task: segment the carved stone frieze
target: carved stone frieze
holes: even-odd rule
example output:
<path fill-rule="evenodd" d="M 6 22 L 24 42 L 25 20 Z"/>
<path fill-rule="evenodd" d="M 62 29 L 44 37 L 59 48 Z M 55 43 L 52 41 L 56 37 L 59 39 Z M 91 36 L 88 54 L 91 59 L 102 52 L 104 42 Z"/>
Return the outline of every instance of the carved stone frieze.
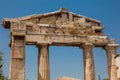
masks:
<path fill-rule="evenodd" d="M 73 35 L 77 36 L 86 35 L 98 35 L 95 31 L 95 28 L 94 28 L 90 26 L 83 26 L 78 23 L 74 22 L 64 21 L 66 22 L 61 23 L 57 23 L 56 26 L 52 27 L 51 25 L 47 24 L 42 25 L 42 24 L 37 25 L 32 27 L 31 25 L 31 29 L 28 29 L 26 30 L 28 34 L 52 34 L 57 35 L 61 34 L 66 35 Z M 99 35 L 102 36 L 103 36 L 103 32 L 102 34 L 100 33 Z"/>
<path fill-rule="evenodd" d="M 18 21 L 14 21 L 16 22 L 11 22 L 11 24 L 10 31 L 12 35 L 20 35 L 18 36 L 26 35 L 26 24 L 24 22 Z"/>

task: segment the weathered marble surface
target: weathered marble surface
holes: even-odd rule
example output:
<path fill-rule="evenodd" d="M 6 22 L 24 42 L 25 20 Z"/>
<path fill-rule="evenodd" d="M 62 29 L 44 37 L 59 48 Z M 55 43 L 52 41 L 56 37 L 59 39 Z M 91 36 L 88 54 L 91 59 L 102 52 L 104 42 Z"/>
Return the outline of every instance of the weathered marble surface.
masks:
<path fill-rule="evenodd" d="M 93 55 L 92 50 L 94 47 L 101 47 L 106 50 L 107 59 L 108 63 L 108 67 L 109 79 L 112 80 L 117 80 L 117 67 L 115 63 L 116 50 L 118 46 L 118 44 L 115 44 L 115 43 L 114 39 L 110 38 L 107 37 L 103 32 L 104 27 L 100 21 L 90 18 L 80 15 L 70 12 L 66 9 L 65 8 L 61 8 L 59 11 L 42 14 L 37 14 L 23 17 L 17 18 L 7 18 L 3 19 L 2 24 L 4 28 L 9 29 L 10 29 L 10 42 L 11 52 L 10 71 L 10 79 L 13 80 L 25 80 L 25 45 L 36 45 L 38 48 L 38 54 L 39 52 L 38 61 L 38 80 L 50 80 L 49 54 L 48 47 L 52 45 L 63 46 L 78 46 L 83 50 L 84 66 L 84 76 L 85 80 L 95 80 L 95 74 L 94 63 L 94 59 Z M 64 79 L 67 80 L 73 80 L 71 79 Z"/>

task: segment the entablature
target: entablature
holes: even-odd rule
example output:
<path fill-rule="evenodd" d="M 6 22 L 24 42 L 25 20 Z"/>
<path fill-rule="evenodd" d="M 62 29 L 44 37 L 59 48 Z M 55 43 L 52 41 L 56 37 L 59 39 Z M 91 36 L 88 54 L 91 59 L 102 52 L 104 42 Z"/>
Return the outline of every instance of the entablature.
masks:
<path fill-rule="evenodd" d="M 96 45 L 94 46 L 103 46 L 109 43 L 114 43 L 111 39 L 107 38 L 103 32 L 102 31 L 104 28 L 100 21 L 83 16 L 70 12 L 67 9 L 63 8 L 58 11 L 45 14 L 41 14 L 28 16 L 19 18 L 5 18 L 2 23 L 4 27 L 10 29 L 10 31 L 11 37 L 18 36 L 24 36 L 26 40 L 26 44 L 44 43 L 49 43 L 55 45 L 61 45 L 59 44 L 68 45 L 68 44 L 75 45 L 79 45 L 82 43 L 88 42 L 94 44 Z"/>

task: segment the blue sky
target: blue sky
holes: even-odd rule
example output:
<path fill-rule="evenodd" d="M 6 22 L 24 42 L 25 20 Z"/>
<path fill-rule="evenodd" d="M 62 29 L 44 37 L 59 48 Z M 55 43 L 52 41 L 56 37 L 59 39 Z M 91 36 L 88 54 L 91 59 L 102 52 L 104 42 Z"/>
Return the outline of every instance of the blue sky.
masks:
<path fill-rule="evenodd" d="M 68 9 L 69 11 L 86 16 L 92 18 L 94 18 L 100 20 L 105 27 L 104 33 L 108 36 L 108 37 L 113 38 L 116 40 L 116 43 L 120 43 L 120 0 L 22 0 L 0 0 L 0 22 L 1 22 L 3 18 L 13 18 L 30 15 L 33 14 L 38 14 L 55 11 L 62 7 L 64 7 Z M 79 78 L 82 80 L 83 80 L 83 57 L 82 50 L 78 47 L 66 47 L 62 46 L 60 47 L 52 46 L 49 48 L 50 54 L 51 80 L 54 80 L 62 76 L 67 76 L 72 77 Z M 33 80 L 37 80 L 37 59 L 38 51 L 36 46 L 26 46 L 26 79 Z M 8 47 L 9 41 L 9 30 L 4 29 L 1 24 L 0 26 L 0 51 L 4 52 L 4 69 L 3 67 L 4 73 L 7 77 L 9 73 L 10 48 Z M 94 51 L 95 66 L 96 72 L 96 77 L 98 80 L 98 75 L 102 76 L 100 77 L 102 78 L 107 77 L 107 69 L 106 54 L 105 50 L 104 50 L 100 48 L 95 48 Z M 120 49 L 119 47 L 117 53 L 120 53 Z"/>

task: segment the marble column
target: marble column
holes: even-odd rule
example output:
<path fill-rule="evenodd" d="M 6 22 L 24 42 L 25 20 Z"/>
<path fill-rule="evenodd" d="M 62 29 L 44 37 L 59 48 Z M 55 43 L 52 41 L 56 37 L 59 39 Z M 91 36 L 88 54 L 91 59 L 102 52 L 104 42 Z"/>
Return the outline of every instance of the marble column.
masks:
<path fill-rule="evenodd" d="M 48 51 L 49 53 L 48 49 L 48 45 L 46 44 L 42 44 L 38 45 L 39 50 L 38 48 L 38 50 L 39 54 L 38 52 L 38 80 L 50 80 L 50 70 L 49 59 L 49 55 Z"/>
<path fill-rule="evenodd" d="M 105 49 L 107 53 L 107 57 L 108 69 L 109 80 L 117 80 L 117 68 L 115 62 L 116 50 L 118 46 L 118 44 L 109 44 L 105 46 Z"/>
<path fill-rule="evenodd" d="M 25 37 L 23 36 L 14 36 L 12 40 L 11 47 L 11 51 L 10 66 L 10 72 L 9 76 L 10 80 L 25 80 Z"/>
<path fill-rule="evenodd" d="M 95 80 L 95 75 L 94 64 L 94 60 L 93 53 L 92 53 L 94 45 L 90 43 L 86 43 L 82 45 L 83 54 L 84 62 L 84 80 Z"/>

